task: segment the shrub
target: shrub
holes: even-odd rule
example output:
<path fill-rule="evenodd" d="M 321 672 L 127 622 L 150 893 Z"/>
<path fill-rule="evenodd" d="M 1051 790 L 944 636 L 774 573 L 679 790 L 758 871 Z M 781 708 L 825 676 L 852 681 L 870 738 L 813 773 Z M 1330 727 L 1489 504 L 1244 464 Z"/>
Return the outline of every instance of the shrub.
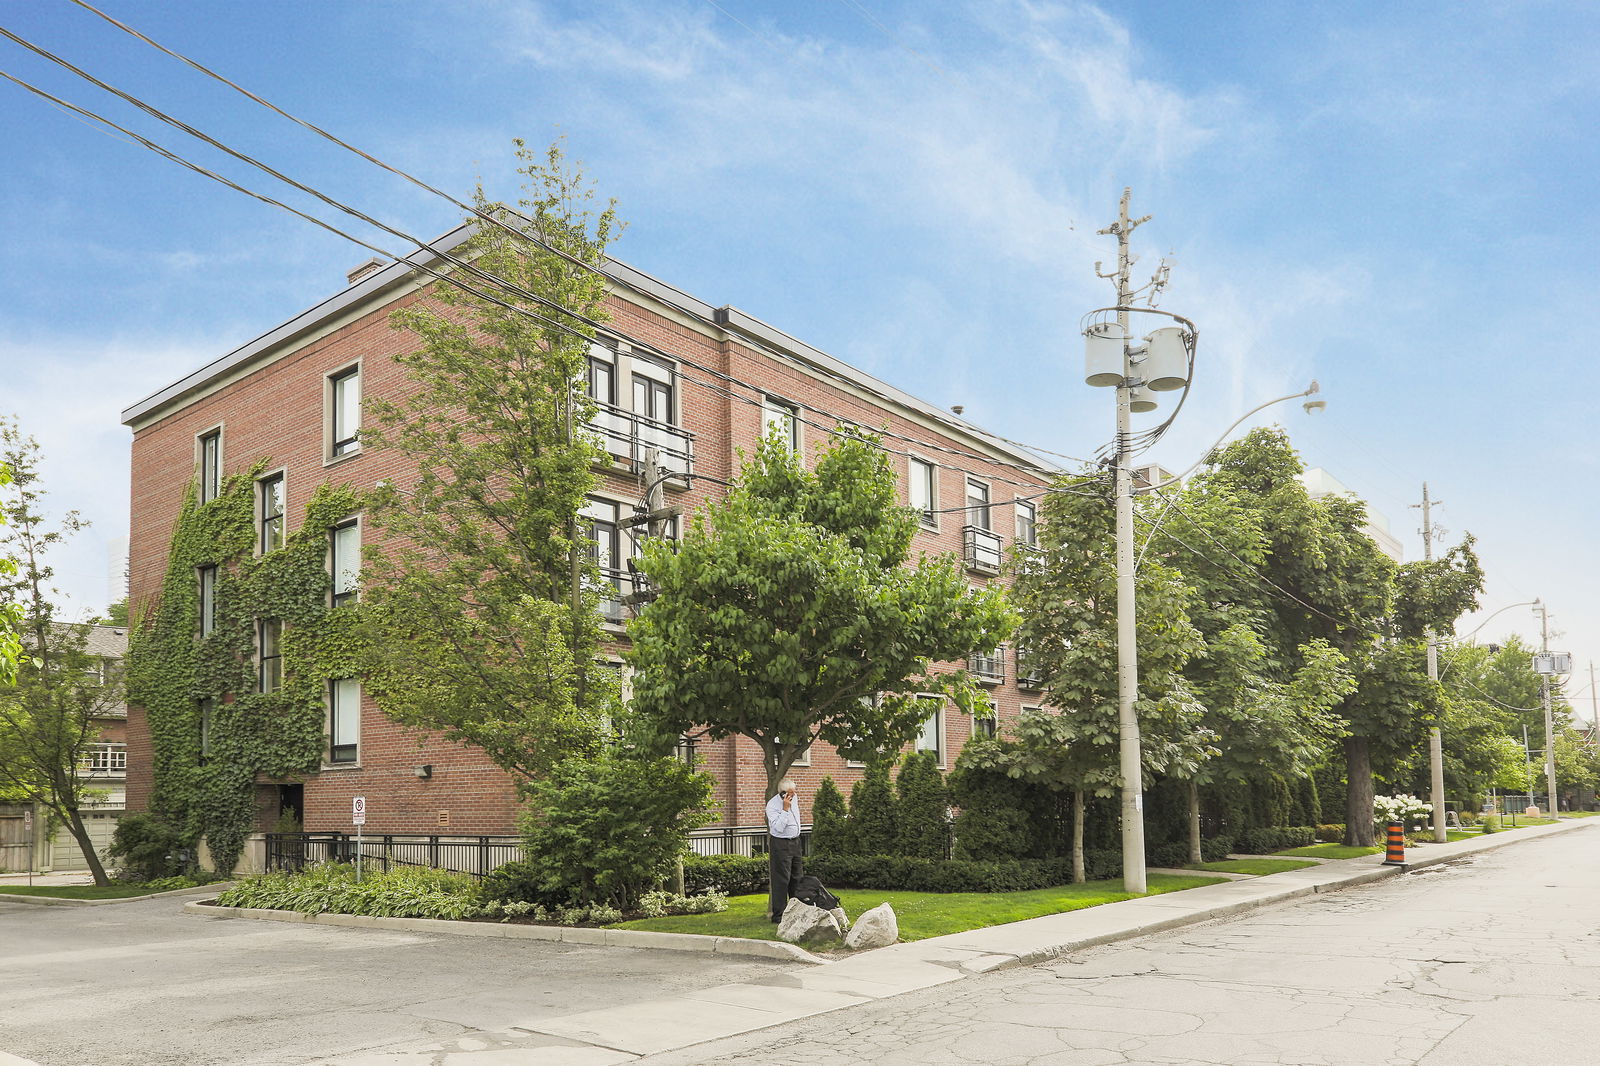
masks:
<path fill-rule="evenodd" d="M 494 902 L 550 906 L 570 902 L 569 897 L 565 890 L 550 891 L 544 888 L 544 866 L 528 860 L 518 860 L 504 864 L 487 874 L 480 883 L 480 895 L 485 901 Z"/>
<path fill-rule="evenodd" d="M 828 854 L 844 854 L 853 851 L 849 840 L 850 829 L 844 797 L 831 777 L 825 777 L 816 794 L 812 808 L 811 848 L 818 852 Z"/>
<path fill-rule="evenodd" d="M 291 873 L 270 873 L 246 880 L 220 894 L 217 901 L 224 906 L 391 917 L 458 919 L 477 916 L 484 911 L 477 887 L 469 875 L 417 867 L 396 867 L 386 872 L 366 872 L 358 883 L 354 865 L 328 862 Z"/>
<path fill-rule="evenodd" d="M 537 892 L 587 905 L 603 904 L 631 911 L 641 896 L 659 884 L 687 849 L 689 831 L 708 822 L 711 779 L 671 757 L 641 758 L 608 751 L 595 758 L 569 758 L 553 767 L 549 775 L 529 786 L 529 808 L 523 818 L 524 840 Z"/>
<path fill-rule="evenodd" d="M 1315 827 L 1315 837 L 1318 842 L 1341 843 L 1344 838 L 1346 827 L 1344 823 L 1335 823 L 1331 824 L 1320 824 Z"/>
<path fill-rule="evenodd" d="M 909 754 L 905 759 L 897 780 L 898 803 L 897 841 L 895 853 L 909 857 L 940 860 L 946 858 L 946 845 L 948 834 L 948 793 L 937 765 L 937 756 L 932 751 Z"/>
<path fill-rule="evenodd" d="M 181 856 L 185 846 L 181 830 L 175 825 L 148 813 L 127 814 L 119 820 L 106 855 L 118 862 L 118 876 L 121 880 L 144 883 L 182 875 L 186 865 Z"/>
<path fill-rule="evenodd" d="M 1430 804 L 1406 793 L 1394 796 L 1374 796 L 1374 826 L 1380 830 L 1390 821 L 1397 821 L 1408 827 L 1430 817 L 1432 809 Z"/>
<path fill-rule="evenodd" d="M 686 892 L 693 895 L 716 891 L 728 895 L 745 895 L 765 892 L 769 886 L 769 861 L 765 858 L 734 855 L 686 855 L 683 860 Z"/>
<path fill-rule="evenodd" d="M 1149 866 L 1175 868 L 1186 866 L 1189 861 L 1189 849 L 1186 841 L 1161 845 L 1148 849 L 1147 862 Z M 1224 860 L 1232 850 L 1234 840 L 1230 837 L 1203 838 L 1201 842 L 1201 857 L 1203 862 L 1212 862 Z"/>
<path fill-rule="evenodd" d="M 898 845 L 898 817 L 897 804 L 886 762 L 881 761 L 868 767 L 862 779 L 856 782 L 851 793 L 849 805 L 849 816 L 851 827 L 851 844 L 856 854 L 883 855 L 892 854 Z"/>
<path fill-rule="evenodd" d="M 1320 822 L 1321 814 L 1321 805 L 1315 779 L 1312 775 L 1297 779 L 1294 783 L 1294 801 L 1290 809 L 1289 822 L 1295 825 L 1314 825 Z"/>
<path fill-rule="evenodd" d="M 1029 819 L 1025 812 L 1017 808 L 997 804 L 981 803 L 976 806 L 963 809 L 956 819 L 954 829 L 955 838 L 954 857 L 963 860 L 989 861 L 1012 859 L 1025 855 L 1029 848 Z"/>
<path fill-rule="evenodd" d="M 712 913 L 725 911 L 728 905 L 727 895 L 713 891 L 703 895 L 683 896 L 668 892 L 659 891 L 645 894 L 640 900 L 639 913 L 646 918 L 661 917 L 672 915 Z"/>
<path fill-rule="evenodd" d="M 888 855 L 864 856 L 818 856 L 808 861 L 808 871 L 831 886 L 946 893 L 953 892 L 1015 892 L 1052 887 L 1071 883 L 1071 863 L 1068 858 L 1000 861 L 935 860 Z M 1085 853 L 1086 876 L 1092 881 L 1120 877 L 1121 859 L 1117 851 L 1091 850 Z"/>
<path fill-rule="evenodd" d="M 1285 849 L 1312 845 L 1316 842 L 1316 828 L 1309 826 L 1299 827 L 1276 827 L 1249 829 L 1239 834 L 1235 842 L 1236 851 L 1243 854 L 1268 854 Z"/>

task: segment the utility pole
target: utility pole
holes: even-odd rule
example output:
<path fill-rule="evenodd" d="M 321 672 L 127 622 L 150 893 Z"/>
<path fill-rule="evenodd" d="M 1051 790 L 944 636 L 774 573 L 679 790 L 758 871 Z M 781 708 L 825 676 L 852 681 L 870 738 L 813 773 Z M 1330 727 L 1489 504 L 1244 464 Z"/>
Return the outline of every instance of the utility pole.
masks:
<path fill-rule="evenodd" d="M 1123 189 L 1118 220 L 1098 233 L 1118 238 L 1117 269 L 1114 276 L 1117 288 L 1117 319 L 1123 335 L 1123 379 L 1116 389 L 1116 432 L 1115 485 L 1119 754 L 1121 781 L 1121 832 L 1124 891 L 1140 895 L 1148 891 L 1143 820 L 1141 735 L 1135 708 L 1138 694 L 1132 480 L 1130 465 L 1130 422 L 1134 372 L 1128 341 L 1131 260 L 1129 250 L 1131 232 L 1152 216 L 1130 219 L 1128 212 L 1131 189 Z"/>
<path fill-rule="evenodd" d="M 1550 674 L 1541 672 L 1541 697 L 1546 737 L 1545 754 L 1545 770 L 1547 789 L 1547 803 L 1552 817 L 1559 817 L 1559 806 L 1556 789 L 1555 757 L 1554 752 L 1554 730 Z M 1548 610 L 1541 600 L 1536 602 L 1536 610 L 1541 614 L 1541 654 L 1548 657 Z"/>
<path fill-rule="evenodd" d="M 1437 724 L 1430 729 L 1429 745 L 1431 788 L 1435 842 L 1442 843 L 1448 842 L 1443 765 L 1441 728 Z M 1431 507 L 1438 502 L 1430 498 L 1428 486 L 1424 481 L 1422 501 L 1421 506 L 1423 520 L 1424 560 L 1430 563 L 1433 559 L 1433 527 L 1431 519 Z M 1433 682 L 1438 683 L 1438 644 L 1436 632 L 1430 627 L 1426 632 L 1428 676 Z"/>

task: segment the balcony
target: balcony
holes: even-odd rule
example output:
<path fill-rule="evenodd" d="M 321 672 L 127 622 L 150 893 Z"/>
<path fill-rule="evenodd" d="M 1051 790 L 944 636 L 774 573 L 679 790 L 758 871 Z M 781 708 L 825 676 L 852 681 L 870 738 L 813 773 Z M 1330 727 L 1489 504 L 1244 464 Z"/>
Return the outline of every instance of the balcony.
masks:
<path fill-rule="evenodd" d="M 1002 540 L 999 534 L 977 526 L 969 525 L 963 527 L 963 545 L 965 566 L 970 570 L 993 575 L 999 573 L 1002 559 Z"/>
<path fill-rule="evenodd" d="M 1043 672 L 1027 649 L 1019 647 L 1016 651 L 1016 681 L 1018 688 L 1033 691 L 1040 691 L 1043 687 Z"/>
<path fill-rule="evenodd" d="M 975 654 L 968 658 L 968 671 L 983 684 L 1002 684 L 1005 679 L 1005 667 L 1004 650 L 1003 646 L 991 651 Z"/>
<path fill-rule="evenodd" d="M 667 471 L 681 475 L 693 473 L 693 433 L 660 421 L 624 410 L 612 404 L 597 403 L 598 411 L 587 427 L 595 433 L 601 445 L 614 458 L 627 464 L 635 473 L 642 469 L 646 451 L 653 448 L 659 452 L 658 461 Z"/>

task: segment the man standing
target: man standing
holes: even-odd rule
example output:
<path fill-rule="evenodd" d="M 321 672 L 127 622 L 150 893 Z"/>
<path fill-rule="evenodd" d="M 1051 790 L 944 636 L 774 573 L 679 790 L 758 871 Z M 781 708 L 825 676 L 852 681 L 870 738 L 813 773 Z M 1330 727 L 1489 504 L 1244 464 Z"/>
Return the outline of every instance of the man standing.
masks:
<path fill-rule="evenodd" d="M 792 779 L 786 778 L 779 783 L 778 792 L 766 805 L 766 815 L 769 832 L 769 862 L 770 876 L 769 917 L 772 922 L 780 922 L 789 898 L 803 874 L 803 862 L 801 854 L 801 815 L 796 786 Z"/>

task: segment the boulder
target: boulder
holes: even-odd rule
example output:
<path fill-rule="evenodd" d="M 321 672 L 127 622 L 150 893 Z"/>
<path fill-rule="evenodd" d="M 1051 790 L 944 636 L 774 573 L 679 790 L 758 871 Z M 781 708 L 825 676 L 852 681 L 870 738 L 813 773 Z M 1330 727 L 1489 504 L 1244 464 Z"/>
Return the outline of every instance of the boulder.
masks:
<path fill-rule="evenodd" d="M 842 938 L 845 933 L 831 912 L 791 899 L 784 911 L 778 929 L 778 938 L 793 943 L 809 943 Z"/>
<path fill-rule="evenodd" d="M 842 906 L 831 909 L 830 913 L 834 917 L 841 931 L 841 935 L 848 932 L 850 928 L 850 923 L 846 913 Z"/>
<path fill-rule="evenodd" d="M 898 922 L 890 904 L 884 903 L 860 915 L 846 937 L 846 947 L 853 949 L 865 949 L 889 946 L 898 942 Z"/>

